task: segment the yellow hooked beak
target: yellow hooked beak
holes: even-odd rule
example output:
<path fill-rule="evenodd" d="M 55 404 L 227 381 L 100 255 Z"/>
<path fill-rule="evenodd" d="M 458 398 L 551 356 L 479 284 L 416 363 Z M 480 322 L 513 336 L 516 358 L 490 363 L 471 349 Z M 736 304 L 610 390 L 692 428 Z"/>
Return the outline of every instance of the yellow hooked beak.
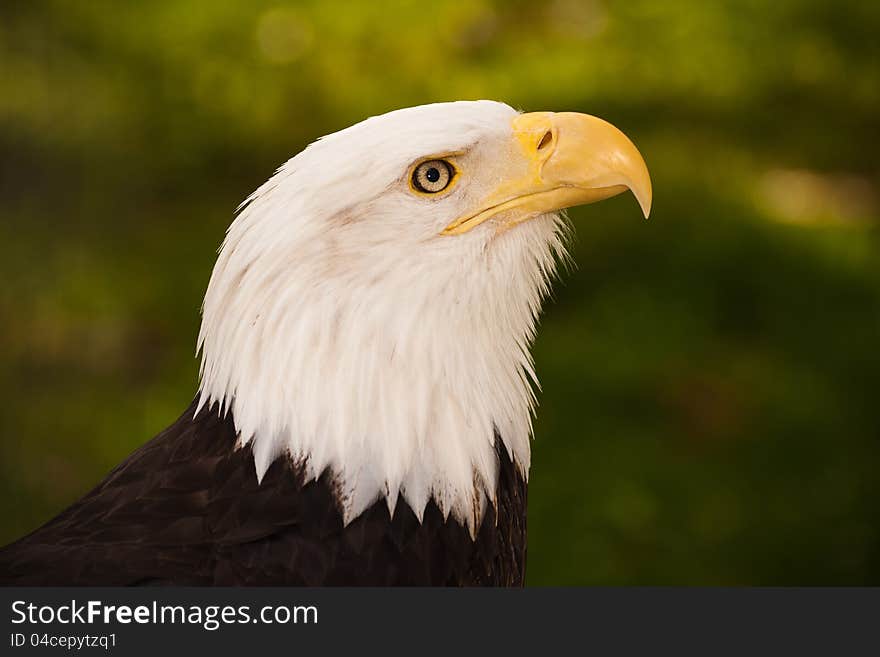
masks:
<path fill-rule="evenodd" d="M 513 135 L 512 160 L 503 180 L 479 205 L 475 211 L 458 218 L 445 227 L 441 235 L 455 235 L 464 233 L 493 217 L 505 228 L 549 212 L 606 199 L 629 189 L 633 192 L 646 218 L 651 211 L 652 187 L 646 164 L 633 143 L 619 130 L 608 122 L 593 116 L 577 113 L 538 112 L 519 115 L 512 120 Z"/>

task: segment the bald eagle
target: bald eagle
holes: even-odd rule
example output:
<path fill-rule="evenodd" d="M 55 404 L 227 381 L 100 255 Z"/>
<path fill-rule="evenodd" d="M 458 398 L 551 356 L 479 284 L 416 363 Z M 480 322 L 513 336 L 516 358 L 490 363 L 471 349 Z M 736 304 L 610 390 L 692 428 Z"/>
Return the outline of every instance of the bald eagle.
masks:
<path fill-rule="evenodd" d="M 193 402 L 173 424 L 127 458 L 88 494 L 37 530 L 0 551 L 0 583 L 8 585 L 523 585 L 526 560 L 526 503 L 536 379 L 530 352 L 541 304 L 565 247 L 566 223 L 561 210 L 632 190 L 646 217 L 653 198 L 647 166 L 631 141 L 606 121 L 579 113 L 521 113 L 498 101 L 431 104 L 389 112 L 319 139 L 293 158 L 243 202 L 224 240 L 205 295 L 198 346 L 201 355 L 200 386 Z"/>

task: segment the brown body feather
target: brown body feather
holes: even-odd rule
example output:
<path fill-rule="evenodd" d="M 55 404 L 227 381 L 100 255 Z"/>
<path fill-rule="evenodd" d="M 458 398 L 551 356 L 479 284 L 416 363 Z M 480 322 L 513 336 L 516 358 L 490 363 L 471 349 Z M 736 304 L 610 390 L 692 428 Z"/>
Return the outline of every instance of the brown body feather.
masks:
<path fill-rule="evenodd" d="M 96 488 L 38 530 L 0 550 L 0 585 L 355 585 L 522 586 L 526 553 L 526 483 L 503 448 L 496 450 L 500 464 L 496 506 L 489 506 L 474 541 L 465 527 L 452 518 L 445 519 L 433 500 L 428 504 L 421 523 L 401 498 L 391 518 L 384 500 L 379 500 L 347 526 L 343 525 L 329 472 L 316 481 L 305 482 L 300 470 L 286 458 L 277 460 L 258 484 L 250 447 L 237 449 L 234 421 L 204 408 L 193 418 L 194 404 L 175 423 L 126 459 Z"/>

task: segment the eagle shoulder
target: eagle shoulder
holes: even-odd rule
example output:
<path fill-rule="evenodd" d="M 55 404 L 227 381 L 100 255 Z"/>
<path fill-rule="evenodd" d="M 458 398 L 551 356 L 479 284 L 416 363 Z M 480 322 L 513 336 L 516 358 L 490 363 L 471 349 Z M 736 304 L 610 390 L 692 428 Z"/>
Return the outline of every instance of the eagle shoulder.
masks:
<path fill-rule="evenodd" d="M 307 481 L 301 468 L 287 458 L 277 459 L 258 482 L 250 446 L 239 447 L 233 418 L 213 408 L 196 410 L 195 401 L 176 422 L 133 453 L 89 493 L 34 532 L 0 550 L 0 585 L 65 585 L 522 585 L 525 565 L 526 483 L 503 448 L 498 449 L 499 477 L 496 505 L 486 512 L 475 540 L 453 517 L 445 518 L 433 500 L 427 505 L 421 523 L 406 503 L 398 503 L 392 518 L 382 498 L 345 526 L 331 472 L 324 472 L 317 480 Z"/>

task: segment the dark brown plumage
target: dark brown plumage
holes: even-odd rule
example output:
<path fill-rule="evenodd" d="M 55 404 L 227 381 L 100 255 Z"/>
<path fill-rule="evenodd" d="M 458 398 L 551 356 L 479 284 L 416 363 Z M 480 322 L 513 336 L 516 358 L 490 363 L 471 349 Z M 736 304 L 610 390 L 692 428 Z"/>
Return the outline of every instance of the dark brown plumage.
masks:
<path fill-rule="evenodd" d="M 433 500 L 427 505 L 422 524 L 401 498 L 392 519 L 382 499 L 344 528 L 329 472 L 316 481 L 305 483 L 300 469 L 288 460 L 276 460 L 258 485 L 250 446 L 238 450 L 232 417 L 220 418 L 216 409 L 202 409 L 194 418 L 195 403 L 175 423 L 131 455 L 88 494 L 38 530 L 0 550 L 0 585 L 435 585 L 446 586 L 491 585 L 522 586 L 526 553 L 526 484 L 503 448 L 496 450 L 499 460 L 497 507 L 488 507 L 475 541 L 455 519 L 445 520 Z"/>

